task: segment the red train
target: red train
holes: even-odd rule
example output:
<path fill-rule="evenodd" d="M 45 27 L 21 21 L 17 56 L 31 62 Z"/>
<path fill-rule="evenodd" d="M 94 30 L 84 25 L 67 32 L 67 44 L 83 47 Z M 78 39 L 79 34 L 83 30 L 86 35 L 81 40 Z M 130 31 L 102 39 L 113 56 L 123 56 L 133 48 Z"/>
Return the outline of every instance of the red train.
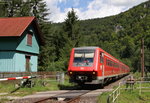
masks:
<path fill-rule="evenodd" d="M 98 47 L 81 47 L 77 48 L 73 48 L 71 52 L 69 64 L 68 71 L 68 73 L 70 77 L 70 81 L 73 82 L 80 84 L 103 84 L 108 81 L 114 79 L 121 77 L 125 75 L 129 74 L 130 70 L 130 68 L 129 67 L 118 60 L 102 49 Z"/>

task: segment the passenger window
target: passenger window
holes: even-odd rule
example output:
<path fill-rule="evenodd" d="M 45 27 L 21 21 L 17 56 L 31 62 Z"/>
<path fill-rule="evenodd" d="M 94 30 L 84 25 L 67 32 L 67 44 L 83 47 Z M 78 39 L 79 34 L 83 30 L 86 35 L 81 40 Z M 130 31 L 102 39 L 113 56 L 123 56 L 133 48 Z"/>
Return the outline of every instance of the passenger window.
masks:
<path fill-rule="evenodd" d="M 101 52 L 100 55 L 100 63 L 104 63 L 104 53 Z"/>

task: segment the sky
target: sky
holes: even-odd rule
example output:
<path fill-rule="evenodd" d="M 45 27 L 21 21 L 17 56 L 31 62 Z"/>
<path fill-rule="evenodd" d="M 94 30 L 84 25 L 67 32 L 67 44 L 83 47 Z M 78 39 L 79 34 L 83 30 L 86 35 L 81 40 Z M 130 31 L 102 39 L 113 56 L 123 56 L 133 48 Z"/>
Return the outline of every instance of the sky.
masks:
<path fill-rule="evenodd" d="M 96 18 L 100 18 L 104 17 L 118 14 L 127 10 L 143 2 L 147 1 L 149 0 L 44 0 L 47 4 L 47 8 L 49 9 L 50 15 L 48 16 L 49 20 L 53 22 L 54 23 L 63 22 L 66 18 L 68 11 L 70 11 L 73 7 L 76 14 L 78 16 L 79 20 L 82 20 Z"/>

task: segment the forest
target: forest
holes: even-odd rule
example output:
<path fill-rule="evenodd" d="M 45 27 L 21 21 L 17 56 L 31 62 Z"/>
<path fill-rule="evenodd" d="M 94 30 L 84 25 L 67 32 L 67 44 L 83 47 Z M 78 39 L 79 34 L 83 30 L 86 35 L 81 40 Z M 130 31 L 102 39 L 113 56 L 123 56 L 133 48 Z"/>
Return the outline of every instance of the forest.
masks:
<path fill-rule="evenodd" d="M 145 2 L 117 15 L 107 17 L 103 18 L 99 18 L 86 20 L 80 20 L 73 8 L 68 13 L 66 18 L 64 22 L 60 23 L 53 23 L 49 21 L 48 15 L 53 15 L 49 11 L 46 4 L 43 0 L 10 0 L 9 1 L 1 0 L 0 7 L 0 17 L 12 17 L 29 16 L 33 16 L 37 17 L 38 22 L 44 38 L 44 42 L 40 49 L 39 62 L 38 71 L 66 71 L 68 66 L 70 52 L 73 47 L 90 46 L 97 46 L 103 49 L 121 61 L 129 66 L 133 72 L 140 71 L 141 65 L 140 60 L 141 62 L 141 40 L 143 37 L 144 41 L 145 71 L 150 71 L 150 1 Z"/>

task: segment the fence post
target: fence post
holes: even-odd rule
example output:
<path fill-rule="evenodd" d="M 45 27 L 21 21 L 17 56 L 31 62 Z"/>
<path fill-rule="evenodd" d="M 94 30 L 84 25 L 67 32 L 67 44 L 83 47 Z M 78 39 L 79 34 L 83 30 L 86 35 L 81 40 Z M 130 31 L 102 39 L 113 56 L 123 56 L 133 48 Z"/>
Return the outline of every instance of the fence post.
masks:
<path fill-rule="evenodd" d="M 64 84 L 64 72 L 57 72 L 56 77 L 57 82 L 61 83 L 59 84 Z"/>
<path fill-rule="evenodd" d="M 61 72 L 60 81 L 61 84 L 64 84 L 64 72 Z"/>
<path fill-rule="evenodd" d="M 60 72 L 57 72 L 56 75 L 56 81 L 59 82 L 60 82 Z"/>

